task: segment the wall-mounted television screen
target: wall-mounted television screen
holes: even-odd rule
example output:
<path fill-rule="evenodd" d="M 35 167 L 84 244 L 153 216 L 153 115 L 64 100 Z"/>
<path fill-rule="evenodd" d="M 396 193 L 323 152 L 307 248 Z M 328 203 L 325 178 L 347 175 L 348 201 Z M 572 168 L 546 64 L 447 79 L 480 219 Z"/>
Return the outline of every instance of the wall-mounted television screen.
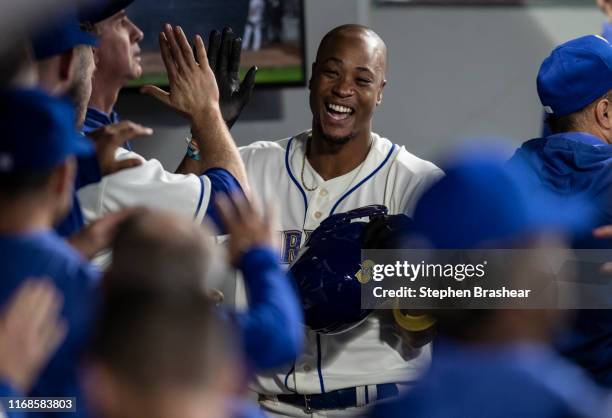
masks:
<path fill-rule="evenodd" d="M 241 78 L 251 66 L 256 65 L 259 69 L 256 79 L 257 85 L 278 86 L 305 86 L 305 44 L 303 0 L 151 0 L 135 2 L 127 9 L 128 15 L 141 28 L 145 35 L 141 43 L 143 75 L 139 78 L 130 82 L 127 87 L 138 87 L 148 83 L 167 87 L 168 80 L 159 50 L 158 35 L 165 23 L 181 26 L 191 40 L 196 33 L 202 35 L 207 46 L 209 32 L 214 29 L 221 30 L 228 25 L 242 39 L 241 70 Z"/>

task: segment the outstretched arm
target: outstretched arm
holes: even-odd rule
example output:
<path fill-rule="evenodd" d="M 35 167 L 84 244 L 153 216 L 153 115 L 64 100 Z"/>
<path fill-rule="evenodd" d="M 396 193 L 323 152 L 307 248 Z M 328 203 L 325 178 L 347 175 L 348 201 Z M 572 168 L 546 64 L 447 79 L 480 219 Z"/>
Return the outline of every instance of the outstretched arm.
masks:
<path fill-rule="evenodd" d="M 280 267 L 277 252 L 273 250 L 273 237 L 274 231 L 269 210 L 265 216 L 261 217 L 244 197 L 237 195 L 231 199 L 221 196 L 217 199 L 220 217 L 230 235 L 229 246 L 230 261 L 242 271 L 248 294 L 249 309 L 245 312 L 235 313 L 234 317 L 243 337 L 245 352 L 248 361 L 257 371 L 273 368 L 294 361 L 302 348 L 304 332 L 302 308 L 296 293 L 292 287 L 288 276 Z"/>
<path fill-rule="evenodd" d="M 142 91 L 150 94 L 189 119 L 191 123 L 191 133 L 201 153 L 199 159 L 186 157 L 181 163 L 180 172 L 201 175 L 208 169 L 217 168 L 226 169 L 237 181 L 246 193 L 248 189 L 245 169 L 235 144 L 222 117 L 219 105 L 219 92 L 214 75 L 209 65 L 203 41 L 199 34 L 195 38 L 195 56 L 181 27 L 172 28 L 168 23 L 159 37 L 161 53 L 167 71 L 170 84 L 169 93 L 154 86 L 144 86 Z"/>

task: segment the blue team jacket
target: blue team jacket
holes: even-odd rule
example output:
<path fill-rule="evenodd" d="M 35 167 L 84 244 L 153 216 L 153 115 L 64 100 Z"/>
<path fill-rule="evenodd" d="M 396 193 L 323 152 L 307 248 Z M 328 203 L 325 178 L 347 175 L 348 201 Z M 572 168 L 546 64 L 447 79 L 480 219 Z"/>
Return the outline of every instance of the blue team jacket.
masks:
<path fill-rule="evenodd" d="M 530 344 L 515 344 L 499 346 L 470 346 L 447 341 L 439 341 L 434 347 L 431 368 L 404 397 L 395 402 L 379 404 L 372 412 L 371 417 L 380 418 L 506 418 L 528 417 L 549 418 L 584 417 L 600 417 L 603 409 L 603 395 L 595 384 L 590 381 L 582 371 L 544 345 Z"/>
<path fill-rule="evenodd" d="M 62 317 L 66 320 L 68 327 L 68 334 L 42 373 L 31 392 L 27 396 L 55 397 L 60 396 L 77 397 L 76 413 L 29 413 L 30 417 L 51 416 L 58 418 L 65 417 L 77 418 L 85 415 L 85 406 L 79 389 L 77 371 L 79 360 L 86 345 L 91 328 L 97 302 L 94 289 L 98 279 L 98 273 L 62 239 L 53 232 L 42 230 L 19 235 L 0 235 L 0 265 L 2 265 L 2 279 L 0 283 L 0 306 L 4 305 L 23 281 L 30 277 L 49 277 L 63 296 Z"/>
<path fill-rule="evenodd" d="M 531 140 L 522 145 L 508 163 L 510 168 L 520 171 L 531 179 L 560 196 L 568 199 L 580 195 L 594 203 L 594 208 L 597 212 L 598 224 L 612 224 L 612 146 L 605 143 L 600 139 L 587 133 L 571 132 Z M 604 310 L 584 310 L 578 312 L 571 330 L 558 338 L 557 349 L 590 372 L 597 382 L 607 387 L 612 387 L 612 311 Z M 573 245 L 580 248 L 609 247 L 609 242 L 590 239 L 581 239 Z"/>

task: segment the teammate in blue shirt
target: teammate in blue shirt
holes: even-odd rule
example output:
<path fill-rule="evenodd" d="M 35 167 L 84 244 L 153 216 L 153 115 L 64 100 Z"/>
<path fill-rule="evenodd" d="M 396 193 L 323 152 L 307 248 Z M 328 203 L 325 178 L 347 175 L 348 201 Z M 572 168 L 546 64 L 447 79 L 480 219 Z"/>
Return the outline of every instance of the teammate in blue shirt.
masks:
<path fill-rule="evenodd" d="M 612 223 L 612 201 L 609 197 L 612 185 L 612 121 L 612 46 L 603 38 L 591 35 L 572 40 L 557 47 L 543 63 L 538 74 L 538 94 L 548 116 L 547 121 L 551 129 L 551 136 L 530 140 L 522 145 L 510 161 L 511 167 L 530 176 L 534 184 L 540 184 L 561 196 L 575 196 L 580 194 L 596 202 L 601 224 Z"/>
<path fill-rule="evenodd" d="M 75 13 L 68 12 L 63 16 L 50 22 L 32 36 L 32 43 L 35 56 L 39 88 L 56 97 L 66 97 L 72 102 L 76 110 L 74 123 L 76 130 L 80 130 L 91 91 L 91 79 L 94 67 L 92 46 L 97 45 L 97 37 L 81 29 Z M 55 228 L 59 234 L 70 239 L 71 244 L 86 256 L 91 256 L 100 249 L 100 245 L 104 246 L 105 242 L 96 245 L 118 219 L 109 219 L 84 230 L 84 220 L 76 190 L 93 183 L 99 182 L 102 176 L 140 164 L 140 160 L 115 161 L 115 150 L 127 140 L 139 135 L 151 135 L 151 130 L 129 122 L 126 122 L 105 133 L 91 133 L 91 139 L 95 139 L 95 152 L 87 156 L 79 157 L 74 187 L 72 207 L 65 218 L 59 221 Z"/>
<path fill-rule="evenodd" d="M 111 212 L 137 205 L 170 210 L 185 214 L 189 213 L 198 223 L 205 214 L 221 229 L 221 224 L 212 202 L 216 194 L 241 192 L 245 189 L 243 180 L 226 157 L 234 154 L 233 150 L 216 155 L 200 124 L 202 110 L 194 109 L 199 103 L 188 103 L 183 100 L 185 93 L 171 86 L 179 81 L 173 74 L 172 68 L 199 57 L 180 57 L 175 63 L 169 51 L 181 44 L 181 36 L 173 29 L 165 32 L 164 37 L 168 42 L 161 42 L 162 56 L 168 70 L 171 94 L 150 85 L 142 89 L 183 115 L 189 115 L 192 123 L 192 138 L 186 154 L 175 173 L 167 172 L 157 160 L 147 160 L 132 151 L 130 146 L 117 155 L 117 159 L 130 158 L 139 159 L 142 163 L 138 170 L 132 170 L 130 175 L 112 176 L 80 194 L 86 218 L 91 221 Z M 89 13 L 87 19 L 100 39 L 100 45 L 94 50 L 96 61 L 92 92 L 84 128 L 85 132 L 95 129 L 101 129 L 119 121 L 119 116 L 114 109 L 119 93 L 125 82 L 139 77 L 142 72 L 139 42 L 143 39 L 143 32 L 130 20 L 125 8 L 134 0 L 103 0 L 95 13 Z M 230 30 L 224 30 L 223 34 L 214 31 L 210 36 L 207 60 L 218 85 L 218 92 L 204 91 L 195 84 L 191 84 L 201 99 L 219 93 L 219 106 L 223 120 L 230 129 L 249 99 L 253 88 L 256 68 L 251 68 L 241 85 L 239 81 L 238 71 L 240 62 L 240 39 L 235 39 Z M 208 132 L 219 132 L 209 120 L 206 127 Z M 181 190 L 172 198 L 168 198 L 168 189 Z M 180 101 L 189 104 L 187 108 L 176 107 Z M 183 78 L 188 73 L 181 71 Z"/>
<path fill-rule="evenodd" d="M 604 416 L 603 392 L 587 377 L 584 371 L 555 352 L 550 343 L 557 329 L 565 323 L 565 311 L 548 309 L 502 309 L 491 299 L 488 309 L 443 309 L 428 311 L 436 319 L 437 339 L 433 342 L 432 366 L 414 387 L 399 401 L 379 404 L 370 416 L 378 418 L 503 418 L 526 417 L 551 418 Z M 537 192 L 506 168 L 503 157 L 485 154 L 475 157 L 460 159 L 444 167 L 446 176 L 423 195 L 414 212 L 414 230 L 435 249 L 482 248 L 529 248 L 531 253 L 545 254 L 550 239 L 589 227 L 589 223 L 577 209 L 580 205 L 566 205 L 564 212 L 559 210 L 558 199 L 546 195 L 543 189 Z M 513 263 L 516 269 L 506 265 L 495 267 L 495 259 L 488 259 L 487 271 L 494 269 L 496 282 L 513 288 L 527 277 L 531 283 L 548 278 L 547 273 L 526 262 Z M 490 284 L 488 273 L 479 283 Z M 453 303 L 456 308 L 462 302 Z"/>
<path fill-rule="evenodd" d="M 558 46 L 543 63 L 538 74 L 538 94 L 548 116 L 547 120 L 552 132 L 551 136 L 530 140 L 523 144 L 509 162 L 509 167 L 527 176 L 533 185 L 542 186 L 563 199 L 570 199 L 581 196 L 593 203 L 597 213 L 597 225 L 612 224 L 612 115 L 612 46 L 604 38 L 597 36 L 584 36 Z M 612 311 L 580 311 L 571 333 L 560 338 L 558 345 L 560 350 L 591 373 L 600 384 L 612 388 L 612 356 L 609 348 L 612 343 Z M 609 244 L 580 236 L 575 245 L 584 248 L 602 247 Z"/>
<path fill-rule="evenodd" d="M 83 106 L 79 107 L 77 103 L 79 97 L 88 97 L 91 92 L 91 78 L 94 66 L 91 46 L 98 44 L 95 36 L 80 29 L 76 16 L 68 15 L 49 23 L 35 34 L 32 39 L 33 49 L 37 63 L 40 88 L 52 95 L 60 97 L 71 97 L 75 102 L 77 114 L 74 122 L 75 126 L 81 124 L 84 116 Z M 58 233 L 63 236 L 69 236 L 79 231 L 83 227 L 84 222 L 76 192 L 73 197 L 72 209 L 68 213 L 67 217 L 61 221 L 57 228 Z M 80 168 L 86 174 L 82 176 L 84 180 L 77 180 L 86 184 L 91 181 L 99 181 L 100 171 L 94 153 L 88 158 L 84 158 Z M 86 164 L 88 170 L 83 170 Z"/>
<path fill-rule="evenodd" d="M 14 90 L 0 93 L 0 121 L 3 131 L 0 143 L 0 263 L 3 267 L 0 288 L 0 303 L 4 304 L 27 277 L 49 277 L 63 296 L 62 318 L 66 321 L 68 335 L 28 395 L 33 396 L 79 396 L 77 381 L 77 360 L 85 343 L 96 302 L 92 291 L 99 274 L 63 239 L 52 230 L 53 225 L 67 213 L 70 208 L 76 165 L 74 157 L 92 155 L 92 145 L 74 131 L 74 112 L 70 104 L 35 90 Z M 83 414 L 77 399 L 76 417 Z M 72 412 L 55 416 L 76 416 Z"/>

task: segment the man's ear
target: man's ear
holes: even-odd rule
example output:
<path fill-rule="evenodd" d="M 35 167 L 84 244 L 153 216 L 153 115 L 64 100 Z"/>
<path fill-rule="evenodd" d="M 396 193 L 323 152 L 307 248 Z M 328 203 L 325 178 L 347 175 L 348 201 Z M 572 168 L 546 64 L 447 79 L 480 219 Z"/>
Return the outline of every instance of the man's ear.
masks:
<path fill-rule="evenodd" d="M 71 195 L 74 184 L 76 173 L 76 157 L 70 156 L 62 163 L 58 165 L 52 177 L 53 186 L 54 192 L 58 195 Z"/>
<path fill-rule="evenodd" d="M 382 103 L 383 95 L 383 90 L 387 83 L 387 79 L 383 79 L 380 86 L 379 90 L 377 94 L 377 99 L 376 104 L 377 106 L 381 104 Z"/>
<path fill-rule="evenodd" d="M 595 115 L 597 122 L 600 126 L 602 128 L 606 130 L 612 130 L 612 102 L 606 98 L 598 101 L 595 107 Z"/>
<path fill-rule="evenodd" d="M 69 81 L 73 75 L 72 76 L 73 67 L 75 63 L 75 52 L 73 48 L 65 52 L 60 55 L 59 78 L 62 82 Z"/>
<path fill-rule="evenodd" d="M 316 63 L 317 62 L 313 62 L 311 66 L 311 75 L 308 84 L 308 89 L 311 90 L 312 86 L 312 81 L 315 73 Z"/>

